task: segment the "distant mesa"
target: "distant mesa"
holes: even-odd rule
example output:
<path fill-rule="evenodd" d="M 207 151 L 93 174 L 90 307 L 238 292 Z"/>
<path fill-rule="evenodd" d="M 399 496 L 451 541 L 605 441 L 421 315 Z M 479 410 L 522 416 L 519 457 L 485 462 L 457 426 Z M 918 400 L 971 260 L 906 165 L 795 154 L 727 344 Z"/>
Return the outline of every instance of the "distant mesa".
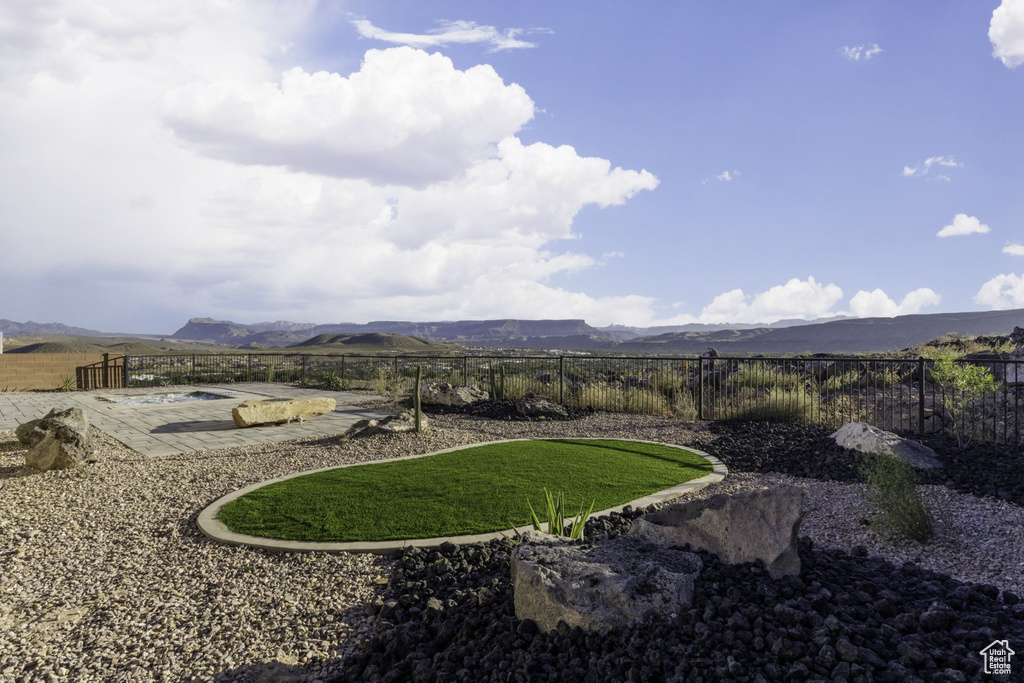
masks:
<path fill-rule="evenodd" d="M 27 353 L 114 352 L 141 354 L 165 353 L 187 348 L 193 351 L 222 351 L 214 344 L 249 350 L 290 348 L 303 353 L 423 352 L 428 353 L 456 350 L 449 343 L 466 347 L 588 351 L 598 353 L 611 352 L 638 355 L 700 355 L 713 346 L 723 355 L 739 354 L 876 353 L 908 349 L 951 333 L 962 336 L 1007 335 L 1017 326 L 1024 327 L 1024 308 L 1016 310 L 907 315 L 890 318 L 845 318 L 822 321 L 787 320 L 767 325 L 687 325 L 644 328 L 615 325 L 598 329 L 579 319 L 547 320 L 502 319 L 424 322 L 396 321 L 320 324 L 279 321 L 248 325 L 208 318 L 194 318 L 163 342 L 159 349 L 125 337 L 151 339 L 145 335 L 121 335 L 88 331 L 55 323 L 39 324 L 0 320 L 0 330 L 10 337 L 19 336 L 20 349 L 11 344 L 6 351 Z M 35 342 L 66 343 L 75 346 L 45 347 Z M 124 343 L 105 346 L 102 337 L 120 337 L 110 340 Z M 35 339 L 31 336 L 65 336 L 71 339 Z M 67 330 L 92 334 L 73 334 Z"/>
<path fill-rule="evenodd" d="M 731 353 L 873 353 L 910 348 L 949 333 L 964 335 L 1008 334 L 1016 326 L 1024 326 L 1024 309 L 1001 311 L 910 315 L 891 318 L 842 318 L 821 322 L 790 320 L 767 325 L 690 325 L 648 328 L 617 326 L 594 328 L 581 319 L 551 320 L 520 320 L 514 319 L 425 322 L 386 321 L 316 325 L 283 322 L 262 324 L 288 328 L 280 331 L 260 331 L 233 322 L 194 318 L 173 336 L 178 339 L 206 340 L 229 344 L 286 345 L 297 349 L 335 347 L 340 351 L 361 343 L 384 349 L 406 350 L 395 342 L 367 336 L 363 342 L 350 341 L 353 335 L 398 335 L 419 340 L 407 343 L 445 342 L 484 347 L 580 350 L 639 354 L 688 355 L 703 353 L 709 347 L 715 347 L 724 355 Z M 271 339 L 269 335 L 280 335 L 280 339 Z"/>

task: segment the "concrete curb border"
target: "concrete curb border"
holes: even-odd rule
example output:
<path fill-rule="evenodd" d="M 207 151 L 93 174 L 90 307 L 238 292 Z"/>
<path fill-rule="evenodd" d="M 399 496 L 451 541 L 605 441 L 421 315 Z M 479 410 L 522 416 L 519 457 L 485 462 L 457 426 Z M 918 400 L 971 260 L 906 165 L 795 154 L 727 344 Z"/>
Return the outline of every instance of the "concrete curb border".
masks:
<path fill-rule="evenodd" d="M 219 498 L 201 511 L 196 521 L 201 533 L 214 540 L 231 545 L 246 546 L 277 552 L 371 553 L 389 555 L 409 546 L 433 548 L 445 543 L 464 544 L 483 542 L 506 536 L 510 530 L 471 535 L 371 542 L 305 542 L 266 538 L 236 533 L 218 520 L 218 513 L 228 503 L 261 487 L 302 476 L 347 467 L 410 460 L 492 444 L 552 439 L 529 438 L 490 441 L 450 448 L 423 454 L 309 470 L 255 483 Z M 723 480 L 728 473 L 726 465 L 710 454 L 692 448 L 660 442 L 635 439 L 614 439 L 624 441 L 662 445 L 692 452 L 706 459 L 713 467 L 712 473 L 616 507 L 594 512 L 591 516 L 596 518 L 614 512 L 620 512 L 626 507 L 640 508 L 665 502 Z M 612 439 L 615 437 L 575 437 L 560 440 L 574 440 Z M 532 529 L 532 525 L 517 528 L 520 532 Z"/>

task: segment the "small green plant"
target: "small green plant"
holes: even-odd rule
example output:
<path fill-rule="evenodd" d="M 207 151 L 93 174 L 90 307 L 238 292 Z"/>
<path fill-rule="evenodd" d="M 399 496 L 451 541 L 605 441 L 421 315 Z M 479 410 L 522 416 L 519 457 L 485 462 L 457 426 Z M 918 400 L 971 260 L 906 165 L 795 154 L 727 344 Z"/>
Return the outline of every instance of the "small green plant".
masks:
<path fill-rule="evenodd" d="M 60 377 L 60 385 L 59 390 L 63 392 L 69 392 L 77 390 L 77 381 L 75 377 L 71 375 L 63 374 Z"/>
<path fill-rule="evenodd" d="M 565 499 L 561 491 L 554 495 L 544 487 L 547 534 L 566 537 L 573 541 L 582 539 L 585 524 L 592 513 L 596 501 L 593 500 L 586 511 L 581 507 L 567 532 L 566 527 Z M 543 525 L 532 505 L 528 500 L 533 527 L 536 531 L 543 532 Z M 521 534 L 512 526 L 517 540 L 521 538 Z"/>
<path fill-rule="evenodd" d="M 931 379 L 943 388 L 940 400 L 952 419 L 954 433 L 960 447 L 969 444 L 973 437 L 973 430 L 968 434 L 966 422 L 967 414 L 975 401 L 986 394 L 995 392 L 999 387 L 991 372 L 985 367 L 971 363 L 958 362 L 960 355 L 954 352 L 945 351 L 937 353 L 931 370 Z"/>
<path fill-rule="evenodd" d="M 897 535 L 925 543 L 934 537 L 934 519 L 916 489 L 916 478 L 912 464 L 892 453 L 886 452 L 869 457 L 862 468 L 862 474 L 866 483 L 865 500 L 876 512 L 871 524 L 884 535 Z"/>
<path fill-rule="evenodd" d="M 342 391 L 349 389 L 349 382 L 343 378 L 337 373 L 333 371 L 328 371 L 323 373 L 313 386 L 318 389 L 328 391 Z"/>

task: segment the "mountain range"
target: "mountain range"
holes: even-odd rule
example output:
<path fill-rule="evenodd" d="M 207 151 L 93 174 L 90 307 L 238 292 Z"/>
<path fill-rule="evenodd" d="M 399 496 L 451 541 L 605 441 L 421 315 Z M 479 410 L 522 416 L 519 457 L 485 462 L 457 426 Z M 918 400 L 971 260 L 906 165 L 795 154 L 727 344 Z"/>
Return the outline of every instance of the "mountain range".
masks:
<path fill-rule="evenodd" d="M 843 318 L 824 321 L 783 321 L 769 326 L 735 325 L 687 325 L 653 328 L 614 326 L 602 328 L 592 327 L 582 320 L 523 320 L 509 319 L 430 322 L 386 321 L 313 325 L 282 322 L 248 325 L 195 317 L 174 334 L 173 338 L 259 346 L 291 346 L 325 334 L 388 333 L 474 346 L 671 354 L 702 353 L 712 346 L 725 356 L 731 353 L 865 353 L 889 351 L 912 347 L 949 333 L 964 335 L 1008 334 L 1017 326 L 1024 326 L 1024 308 L 1015 310 L 911 315 L 888 318 Z"/>
<path fill-rule="evenodd" d="M 210 342 L 248 348 L 277 348 L 303 345 L 307 349 L 335 335 L 390 334 L 468 346 L 649 354 L 698 354 L 713 346 L 722 355 L 733 353 L 873 353 L 905 349 L 947 334 L 972 335 L 1009 334 L 1016 326 L 1024 326 L 1024 308 L 1004 311 L 923 314 L 881 318 L 841 318 L 822 321 L 787 320 L 767 325 L 710 325 L 696 324 L 645 328 L 621 326 L 594 327 L 579 319 L 533 320 L 508 319 L 424 322 L 392 321 L 323 324 L 282 321 L 243 324 L 206 318 L 192 318 L 172 335 L 169 339 Z M 0 331 L 7 335 L 68 335 L 102 337 L 114 335 L 55 323 L 20 323 L 0 318 Z"/>

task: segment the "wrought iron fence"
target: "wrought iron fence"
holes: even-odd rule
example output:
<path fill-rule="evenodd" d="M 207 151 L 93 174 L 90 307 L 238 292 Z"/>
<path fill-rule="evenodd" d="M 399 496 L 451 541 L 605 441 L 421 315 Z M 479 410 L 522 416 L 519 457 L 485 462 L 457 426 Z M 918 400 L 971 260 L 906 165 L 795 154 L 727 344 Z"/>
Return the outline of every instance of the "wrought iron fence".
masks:
<path fill-rule="evenodd" d="M 496 397 L 515 398 L 532 392 L 570 406 L 652 415 L 672 415 L 684 420 L 744 419 L 814 423 L 834 428 L 855 420 L 893 431 L 908 433 L 949 432 L 961 439 L 1020 443 L 1024 361 L 991 358 L 955 361 L 958 367 L 973 365 L 989 372 L 996 384 L 979 393 L 960 383 L 935 381 L 933 361 L 926 359 L 811 357 L 764 358 L 734 357 L 508 356 L 396 356 L 267 354 L 125 356 L 123 385 L 132 387 L 245 382 L 278 382 L 337 389 L 369 389 L 396 397 L 411 391 L 416 365 L 422 368 L 424 381 L 480 386 Z"/>

